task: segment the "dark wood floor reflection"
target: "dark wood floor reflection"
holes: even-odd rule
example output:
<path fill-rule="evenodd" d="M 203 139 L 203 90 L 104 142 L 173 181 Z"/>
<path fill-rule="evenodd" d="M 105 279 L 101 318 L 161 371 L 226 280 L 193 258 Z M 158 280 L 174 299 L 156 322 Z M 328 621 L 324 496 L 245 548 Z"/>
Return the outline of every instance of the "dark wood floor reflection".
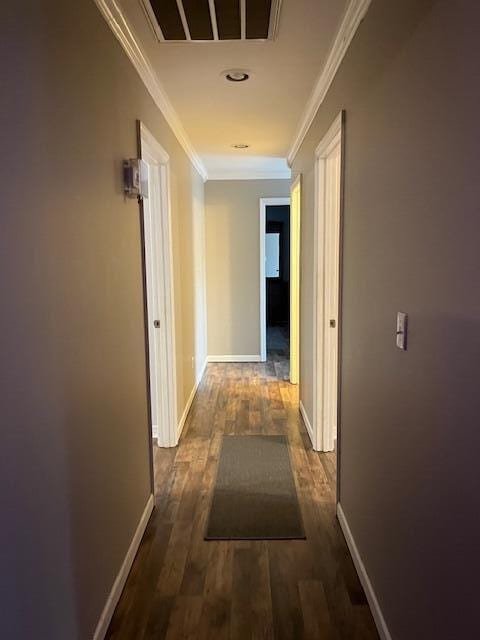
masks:
<path fill-rule="evenodd" d="M 335 458 L 333 454 L 318 454 L 313 451 L 299 415 L 297 388 L 278 378 L 273 361 L 262 364 L 210 364 L 199 389 L 179 445 L 176 449 L 155 449 L 156 506 L 107 635 L 108 640 L 213 639 L 245 640 L 282 639 L 362 640 L 378 638 L 372 617 L 335 515 Z M 222 434 L 288 434 L 293 467 L 308 540 L 278 541 L 205 542 L 203 538 Z"/>

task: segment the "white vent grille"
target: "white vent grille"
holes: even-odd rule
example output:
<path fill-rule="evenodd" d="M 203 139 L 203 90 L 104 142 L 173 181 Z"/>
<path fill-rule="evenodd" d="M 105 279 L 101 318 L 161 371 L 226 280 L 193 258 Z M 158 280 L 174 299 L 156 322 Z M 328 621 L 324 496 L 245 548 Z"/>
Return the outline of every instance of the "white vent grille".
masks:
<path fill-rule="evenodd" d="M 274 39 L 278 29 L 281 0 L 141 0 L 151 26 L 159 42 L 191 42 L 252 41 L 264 41 Z"/>

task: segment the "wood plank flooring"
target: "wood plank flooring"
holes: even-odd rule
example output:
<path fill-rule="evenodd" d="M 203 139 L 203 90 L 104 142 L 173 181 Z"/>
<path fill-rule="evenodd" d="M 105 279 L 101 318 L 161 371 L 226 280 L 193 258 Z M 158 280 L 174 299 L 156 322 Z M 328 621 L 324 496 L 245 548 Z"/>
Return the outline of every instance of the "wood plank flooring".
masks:
<path fill-rule="evenodd" d="M 333 454 L 318 454 L 313 451 L 298 411 L 298 388 L 277 377 L 274 362 L 262 364 L 209 364 L 188 418 L 179 446 L 174 449 L 154 449 L 156 506 L 107 634 L 109 640 L 197 639 L 242 640 L 369 640 L 378 638 L 371 614 L 335 515 L 335 458 Z M 222 434 L 288 434 L 293 467 L 308 540 L 278 541 L 203 541 Z"/>

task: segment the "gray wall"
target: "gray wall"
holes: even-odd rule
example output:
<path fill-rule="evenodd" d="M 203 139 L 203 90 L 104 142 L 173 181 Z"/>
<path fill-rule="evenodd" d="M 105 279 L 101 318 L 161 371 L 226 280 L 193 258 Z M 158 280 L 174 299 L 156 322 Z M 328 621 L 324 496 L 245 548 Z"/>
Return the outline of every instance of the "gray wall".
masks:
<path fill-rule="evenodd" d="M 473 638 L 478 626 L 474 593 L 478 592 L 480 521 L 478 517 L 480 432 L 479 427 L 480 287 L 480 192 L 478 172 L 480 164 L 480 47 L 478 35 L 480 4 L 467 0 L 454 2 L 425 0 L 374 1 L 294 162 L 294 174 L 303 173 L 302 272 L 301 395 L 311 416 L 312 290 L 313 191 L 314 150 L 340 109 L 346 109 L 343 320 L 343 373 L 341 383 L 341 502 L 394 640 Z M 410 339 L 407 353 L 395 349 L 395 317 L 398 309 L 410 313 Z"/>
<path fill-rule="evenodd" d="M 208 331 L 208 355 L 260 355 L 260 277 L 259 273 L 260 221 L 259 207 L 261 198 L 276 197 L 290 197 L 290 180 L 220 180 L 207 182 L 205 186 L 206 246 Z"/>
<path fill-rule="evenodd" d="M 0 637 L 14 639 L 83 640 L 90 639 L 150 494 L 150 483 L 139 213 L 138 203 L 123 198 L 121 180 L 121 159 L 136 155 L 136 118 L 142 119 L 171 155 L 179 376 L 179 410 L 181 415 L 195 378 L 191 358 L 199 356 L 201 304 L 196 302 L 203 278 L 191 256 L 202 249 L 202 223 L 194 215 L 202 210 L 203 185 L 93 2 L 47 0 L 1 4 L 2 99 L 0 129 L 4 157 L 0 225 L 0 353 L 1 421 L 0 485 L 2 495 Z"/>

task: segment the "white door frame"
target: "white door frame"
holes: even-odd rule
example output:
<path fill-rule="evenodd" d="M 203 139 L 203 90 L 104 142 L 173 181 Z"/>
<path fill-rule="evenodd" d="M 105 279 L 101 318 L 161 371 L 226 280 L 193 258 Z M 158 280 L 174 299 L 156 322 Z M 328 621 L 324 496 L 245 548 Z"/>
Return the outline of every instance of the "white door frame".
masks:
<path fill-rule="evenodd" d="M 266 335 L 266 289 L 265 266 L 265 244 L 266 222 L 266 206 L 275 206 L 290 205 L 290 197 L 273 197 L 271 198 L 261 198 L 260 201 L 260 356 L 261 362 L 265 362 L 267 358 Z"/>
<path fill-rule="evenodd" d="M 300 267 L 301 227 L 301 175 L 297 175 L 291 186 L 290 225 L 290 382 L 298 385 L 300 374 Z"/>
<path fill-rule="evenodd" d="M 149 197 L 142 202 L 142 209 L 144 241 L 144 253 L 146 284 L 147 329 L 150 382 L 149 388 L 152 420 L 152 436 L 157 438 L 158 446 L 165 447 L 173 447 L 178 444 L 177 421 L 176 357 L 175 352 L 175 326 L 172 235 L 170 192 L 170 171 L 168 154 L 144 125 L 139 122 L 140 157 L 149 164 Z M 160 320 L 160 327 L 154 327 L 154 320 Z"/>
<path fill-rule="evenodd" d="M 318 451 L 332 451 L 335 447 L 337 437 L 339 390 L 340 360 L 340 295 L 341 223 L 343 168 L 343 138 L 344 112 L 342 111 L 337 117 L 315 151 L 315 204 L 314 227 L 314 272 L 313 337 L 314 347 L 313 370 L 314 389 L 313 396 L 313 448 Z M 327 158 L 339 145 L 340 169 L 337 179 L 327 185 L 325 178 L 326 174 Z M 327 290 L 331 290 L 336 286 L 336 309 L 330 309 L 326 298 Z M 335 246 L 327 245 L 327 223 L 335 226 L 330 237 L 336 237 Z M 326 367 L 336 372 L 332 379 L 325 375 Z M 327 331 L 335 331 L 335 341 L 330 340 L 331 334 L 326 335 Z M 326 272 L 332 274 L 330 282 L 326 283 Z M 329 327 L 330 319 L 335 320 L 335 328 Z M 330 197 L 338 197 L 332 208 Z M 327 219 L 327 212 L 332 213 L 332 218 Z M 334 427 L 332 420 L 336 422 Z"/>

